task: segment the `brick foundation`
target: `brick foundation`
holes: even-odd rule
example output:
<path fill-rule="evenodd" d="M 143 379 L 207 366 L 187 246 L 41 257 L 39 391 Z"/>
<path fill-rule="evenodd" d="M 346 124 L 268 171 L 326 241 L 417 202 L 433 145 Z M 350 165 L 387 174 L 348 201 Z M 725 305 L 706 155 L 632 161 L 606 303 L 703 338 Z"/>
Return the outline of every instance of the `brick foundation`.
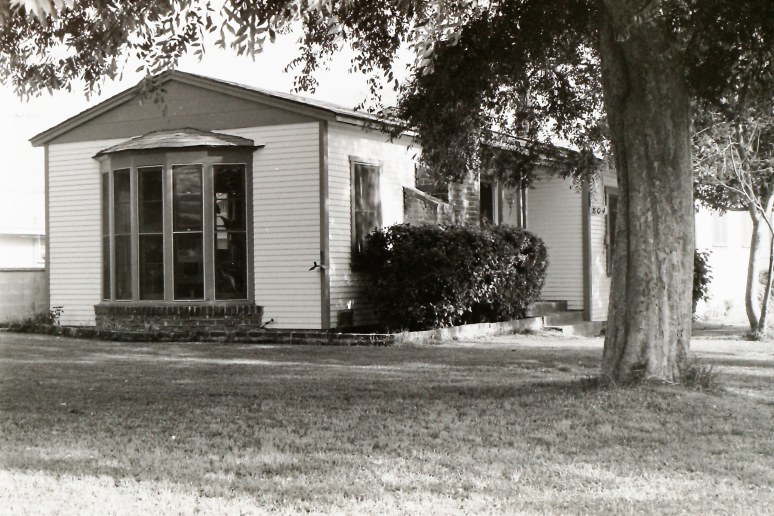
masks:
<path fill-rule="evenodd" d="M 145 333 L 155 335 L 183 336 L 196 334 L 205 337 L 219 337 L 237 333 L 245 334 L 250 331 L 262 329 L 263 308 L 250 303 L 231 305 L 205 305 L 199 304 L 167 305 L 144 305 L 100 304 L 95 306 L 96 329 L 100 331 L 120 333 Z"/>

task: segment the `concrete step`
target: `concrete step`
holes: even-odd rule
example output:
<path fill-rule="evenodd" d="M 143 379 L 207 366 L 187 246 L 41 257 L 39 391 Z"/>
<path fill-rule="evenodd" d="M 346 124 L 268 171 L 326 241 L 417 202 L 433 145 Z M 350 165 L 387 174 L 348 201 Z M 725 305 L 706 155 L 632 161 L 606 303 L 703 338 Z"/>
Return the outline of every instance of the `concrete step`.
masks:
<path fill-rule="evenodd" d="M 601 336 L 605 328 L 606 324 L 604 321 L 584 321 L 570 324 L 546 326 L 543 329 L 547 331 L 555 331 L 567 336 L 594 337 Z"/>
<path fill-rule="evenodd" d="M 544 326 L 558 326 L 567 325 L 584 322 L 583 311 L 579 310 L 565 310 L 565 311 L 553 313 L 543 316 L 543 322 Z"/>
<path fill-rule="evenodd" d="M 527 309 L 526 316 L 529 317 L 534 317 L 543 316 L 555 313 L 567 311 L 567 301 L 539 301 L 530 305 Z"/>

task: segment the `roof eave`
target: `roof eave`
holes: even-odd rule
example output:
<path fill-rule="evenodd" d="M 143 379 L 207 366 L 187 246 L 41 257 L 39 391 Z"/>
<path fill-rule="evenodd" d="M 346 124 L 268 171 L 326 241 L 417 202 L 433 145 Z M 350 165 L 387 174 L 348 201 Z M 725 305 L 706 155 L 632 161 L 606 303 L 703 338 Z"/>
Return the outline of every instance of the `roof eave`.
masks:
<path fill-rule="evenodd" d="M 191 85 L 252 101 L 258 101 L 270 106 L 279 108 L 303 115 L 322 120 L 334 121 L 342 114 L 335 110 L 309 104 L 304 104 L 300 101 L 273 96 L 271 94 L 243 87 L 220 80 L 179 71 L 173 70 L 162 73 L 159 84 L 163 85 L 173 79 L 185 84 Z M 32 137 L 29 141 L 36 147 L 44 145 L 84 123 L 130 100 L 139 94 L 141 82 L 115 95 L 93 107 L 81 112 L 50 128 Z M 367 123 L 372 117 L 365 115 L 360 119 Z M 346 117 L 356 120 L 357 116 L 350 115 Z"/>
<path fill-rule="evenodd" d="M 49 143 L 50 141 L 84 123 L 120 105 L 129 100 L 137 94 L 139 90 L 139 84 L 134 86 L 109 98 L 93 107 L 81 112 L 50 128 L 28 139 L 35 148 Z"/>
<path fill-rule="evenodd" d="M 249 150 L 253 152 L 258 149 L 265 147 L 265 144 L 257 144 L 253 145 L 202 145 L 182 146 L 167 146 L 133 149 L 123 149 L 115 151 L 100 151 L 91 158 L 100 161 L 106 159 L 111 155 L 123 153 L 150 153 L 162 151 L 182 151 L 207 149 L 230 150 Z"/>

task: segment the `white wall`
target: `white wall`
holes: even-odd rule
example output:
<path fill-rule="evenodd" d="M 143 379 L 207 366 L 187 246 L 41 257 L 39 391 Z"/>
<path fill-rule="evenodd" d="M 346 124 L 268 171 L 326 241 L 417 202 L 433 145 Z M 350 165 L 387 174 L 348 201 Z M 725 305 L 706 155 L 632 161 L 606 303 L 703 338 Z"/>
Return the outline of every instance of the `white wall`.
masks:
<path fill-rule="evenodd" d="M 542 296 L 543 300 L 552 300 L 567 301 L 569 309 L 580 310 L 584 309 L 583 280 L 583 257 L 581 195 L 573 189 L 572 180 L 549 176 L 544 170 L 527 192 L 527 229 L 543 239 L 547 247 L 549 264 Z"/>
<path fill-rule="evenodd" d="M 724 320 L 730 322 L 747 322 L 744 304 L 744 297 L 746 286 L 752 223 L 748 212 L 729 212 L 723 215 L 701 208 L 696 214 L 696 248 L 700 251 L 711 251 L 709 263 L 713 277 L 709 287 L 709 299 L 697 305 L 697 315 L 705 319 L 714 320 Z M 765 262 L 768 256 L 768 240 L 764 240 L 758 255 L 765 269 Z"/>
<path fill-rule="evenodd" d="M 380 188 L 382 203 L 382 220 L 384 227 L 404 221 L 403 186 L 414 186 L 414 156 L 418 153 L 418 148 L 409 148 L 410 140 L 405 138 L 389 142 L 386 134 L 370 131 L 366 132 L 362 128 L 332 122 L 329 126 L 328 145 L 329 171 L 330 249 L 331 325 L 336 327 L 338 312 L 348 310 L 354 310 L 354 323 L 358 325 L 371 324 L 377 321 L 374 311 L 366 302 L 362 275 L 351 272 L 351 177 L 349 157 L 353 156 L 381 164 Z"/>
<path fill-rule="evenodd" d="M 49 149 L 49 234 L 50 306 L 62 306 L 61 325 L 94 325 L 94 305 L 100 303 L 101 293 L 101 216 L 99 163 L 91 158 L 100 150 L 118 143 L 125 139 L 116 139 L 79 143 L 51 145 Z"/>
<path fill-rule="evenodd" d="M 248 138 L 266 146 L 254 152 L 253 179 L 254 270 L 256 304 L 264 307 L 264 322 L 274 319 L 269 328 L 284 329 L 296 328 L 321 329 L 321 272 L 308 270 L 315 261 L 320 262 L 320 188 L 319 123 L 310 123 L 243 129 L 225 130 L 219 131 Z"/>
<path fill-rule="evenodd" d="M 607 321 L 608 308 L 610 293 L 611 278 L 607 273 L 607 257 L 608 249 L 606 245 L 607 239 L 607 220 L 608 214 L 596 214 L 592 213 L 590 217 L 590 233 L 591 261 L 590 265 L 591 283 L 591 321 Z M 605 170 L 602 175 L 602 180 L 597 183 L 596 188 L 590 191 L 592 206 L 606 206 L 605 187 L 617 187 L 617 180 L 614 171 Z"/>
<path fill-rule="evenodd" d="M 253 186 L 254 260 L 255 302 L 264 307 L 264 320 L 275 319 L 270 328 L 319 328 L 321 324 L 321 280 L 319 272 L 307 271 L 312 263 L 320 260 L 319 155 L 319 124 L 315 123 L 228 130 L 222 132 L 246 137 L 266 146 L 254 153 Z M 51 145 L 49 153 L 50 264 L 51 306 L 63 305 L 61 323 L 65 325 L 94 325 L 93 306 L 101 301 L 101 217 L 99 164 L 92 158 L 98 151 L 125 140 L 121 139 L 91 142 Z"/>

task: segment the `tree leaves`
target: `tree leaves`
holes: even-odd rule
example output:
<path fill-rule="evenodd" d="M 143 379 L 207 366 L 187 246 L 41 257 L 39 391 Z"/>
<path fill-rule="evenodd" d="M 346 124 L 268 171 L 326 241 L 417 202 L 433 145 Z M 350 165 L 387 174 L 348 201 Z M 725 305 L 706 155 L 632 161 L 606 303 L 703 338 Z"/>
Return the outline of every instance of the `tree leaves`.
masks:
<path fill-rule="evenodd" d="M 418 134 L 425 160 L 446 179 L 458 178 L 480 166 L 485 158 L 483 145 L 494 129 L 511 136 L 544 140 L 554 134 L 586 151 L 603 149 L 606 134 L 597 43 L 601 16 L 593 0 L 504 0 L 490 3 L 467 0 L 245 0 L 226 0 L 217 13 L 209 0 L 66 0 L 19 0 L 0 4 L 0 77 L 22 96 L 67 87 L 74 81 L 85 80 L 87 92 L 98 90 L 102 80 L 116 77 L 125 58 L 133 55 L 143 63 L 138 69 L 152 75 L 175 66 L 183 54 L 203 55 L 205 38 L 215 34 L 216 44 L 242 55 L 255 56 L 280 33 L 300 28 L 299 53 L 285 68 L 296 72 L 295 89 L 313 91 L 316 86 L 315 71 L 346 44 L 353 49 L 352 71 L 367 73 L 372 100 L 378 103 L 383 86 L 399 89 L 400 100 L 396 115 Z M 732 106 L 742 118 L 750 100 L 771 94 L 774 83 L 773 35 L 774 3 L 769 0 L 660 0 L 649 2 L 617 2 L 614 7 L 624 12 L 618 35 L 645 24 L 660 22 L 669 28 L 672 50 L 681 55 L 687 71 L 686 82 L 700 108 L 727 111 Z M 399 51 L 406 48 L 414 52 L 411 81 L 400 86 L 391 69 Z"/>

